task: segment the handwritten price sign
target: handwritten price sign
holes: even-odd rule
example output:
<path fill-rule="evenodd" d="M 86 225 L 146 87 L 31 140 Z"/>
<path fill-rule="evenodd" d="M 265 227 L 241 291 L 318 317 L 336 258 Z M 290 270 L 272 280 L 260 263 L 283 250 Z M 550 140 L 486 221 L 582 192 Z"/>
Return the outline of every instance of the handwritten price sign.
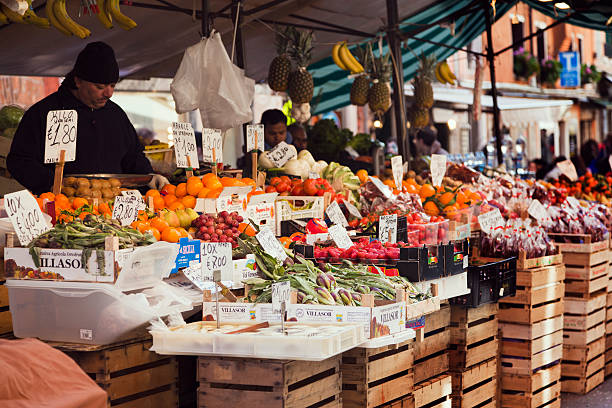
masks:
<path fill-rule="evenodd" d="M 65 153 L 64 162 L 74 161 L 76 156 L 77 123 L 78 117 L 76 110 L 54 110 L 47 113 L 46 131 L 44 163 L 57 163 L 60 159 L 60 151 L 64 149 Z"/>
<path fill-rule="evenodd" d="M 247 125 L 247 151 L 256 151 L 254 150 L 264 151 L 264 127 L 263 123 L 258 125 Z"/>
<path fill-rule="evenodd" d="M 288 304 L 290 300 L 291 292 L 290 282 L 286 281 L 284 282 L 272 284 L 272 303 L 273 313 L 280 313 L 282 308 L 282 303 Z"/>
<path fill-rule="evenodd" d="M 4 196 L 4 203 L 6 211 L 9 217 L 20 242 L 24 246 L 28 245 L 32 240 L 41 234 L 49 230 L 52 227 L 43 219 L 43 214 L 33 196 L 27 190 L 23 190 L 13 193 L 9 193 Z"/>
<path fill-rule="evenodd" d="M 436 154 L 432 154 L 431 157 L 430 169 L 432 180 L 433 186 L 440 186 L 444 176 L 446 172 L 446 168 L 447 158 L 445 155 Z"/>
<path fill-rule="evenodd" d="M 221 280 L 231 280 L 233 275 L 232 252 L 231 243 L 214 243 L 202 242 L 201 247 L 201 262 L 205 277 L 208 277 L 212 282 L 213 272 L 217 270 L 221 270 Z"/>
<path fill-rule="evenodd" d="M 274 163 L 275 167 L 281 167 L 285 165 L 290 159 L 296 157 L 295 150 L 290 149 L 290 145 L 285 142 L 281 142 L 267 153 L 269 159 Z"/>
<path fill-rule="evenodd" d="M 396 188 L 400 191 L 402 188 L 403 173 L 402 156 L 397 155 L 391 158 L 391 164 L 393 176 Z"/>
<path fill-rule="evenodd" d="M 341 225 L 336 224 L 328 228 L 329 235 L 332 239 L 338 248 L 347 249 L 351 247 L 353 243 L 348 234 L 345 228 Z"/>
<path fill-rule="evenodd" d="M 223 163 L 223 150 L 222 152 L 223 144 L 221 130 L 215 129 L 204 128 L 202 132 L 203 158 L 204 161 L 210 163 Z"/>
<path fill-rule="evenodd" d="M 283 247 L 275 236 L 270 228 L 263 228 L 260 232 L 256 234 L 256 238 L 266 252 L 274 257 L 279 259 L 280 261 L 284 261 L 287 257 Z"/>
<path fill-rule="evenodd" d="M 196 141 L 194 131 L 190 123 L 174 122 L 172 124 L 172 131 L 177 167 L 182 168 L 188 168 L 199 169 L 199 164 L 196 146 Z M 187 157 L 189 157 L 189 161 L 188 163 Z"/>
<path fill-rule="evenodd" d="M 397 213 L 392 215 L 384 215 L 379 217 L 379 225 L 378 230 L 379 242 L 384 243 L 389 242 L 394 244 L 397 240 Z"/>
<path fill-rule="evenodd" d="M 141 200 L 137 197 L 133 195 L 128 196 L 118 196 L 115 198 L 112 215 L 112 219 L 116 219 L 120 222 L 123 227 L 129 225 L 136 220 Z"/>
<path fill-rule="evenodd" d="M 330 220 L 333 224 L 342 225 L 343 227 L 347 227 L 348 223 L 345 216 L 337 202 L 333 201 L 326 209 L 326 213 Z"/>

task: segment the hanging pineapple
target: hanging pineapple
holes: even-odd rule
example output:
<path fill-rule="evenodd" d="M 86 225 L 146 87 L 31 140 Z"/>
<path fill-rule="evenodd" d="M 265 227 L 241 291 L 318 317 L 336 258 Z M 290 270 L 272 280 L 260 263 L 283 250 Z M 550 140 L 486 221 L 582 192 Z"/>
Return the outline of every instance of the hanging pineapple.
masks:
<path fill-rule="evenodd" d="M 373 112 L 380 115 L 384 114 L 391 106 L 390 83 L 389 83 L 391 75 L 390 53 L 388 53 L 379 57 L 374 57 L 372 61 L 372 68 L 371 75 L 373 82 L 368 92 L 368 105 Z"/>
<path fill-rule="evenodd" d="M 288 56 L 288 51 L 292 35 L 293 27 L 287 27 L 282 31 L 277 31 L 275 42 L 278 54 L 272 61 L 269 67 L 268 78 L 268 85 L 275 91 L 283 92 L 287 90 L 291 68 L 291 61 Z"/>
<path fill-rule="evenodd" d="M 423 53 L 419 59 L 420 64 L 413 82 L 414 92 L 414 97 L 415 105 L 420 108 L 427 109 L 432 108 L 434 101 L 433 89 L 432 84 L 435 74 L 434 72 L 436 64 L 436 55 L 426 56 Z"/>
<path fill-rule="evenodd" d="M 414 129 L 420 129 L 425 127 L 429 125 L 430 116 L 429 114 L 429 110 L 425 108 L 413 105 L 408 111 L 408 118 L 407 118 L 410 123 L 410 127 Z"/>
<path fill-rule="evenodd" d="M 310 63 L 312 51 L 313 32 L 309 31 L 293 30 L 289 55 L 297 67 L 289 74 L 288 93 L 292 101 L 292 115 L 298 122 L 306 122 L 310 117 L 310 105 L 309 103 L 313 96 L 314 90 L 313 78 L 306 68 Z"/>
<path fill-rule="evenodd" d="M 355 53 L 358 61 L 363 66 L 364 72 L 355 78 L 351 87 L 350 96 L 350 101 L 352 105 L 363 106 L 368 102 L 368 93 L 370 86 L 370 82 L 369 73 L 371 69 L 371 58 L 367 48 L 357 47 Z"/>

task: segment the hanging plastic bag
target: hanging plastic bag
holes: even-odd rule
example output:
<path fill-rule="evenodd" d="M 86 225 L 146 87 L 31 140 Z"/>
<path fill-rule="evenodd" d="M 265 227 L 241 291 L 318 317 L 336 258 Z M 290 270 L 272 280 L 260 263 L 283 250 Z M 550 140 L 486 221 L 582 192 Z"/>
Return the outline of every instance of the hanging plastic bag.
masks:
<path fill-rule="evenodd" d="M 251 107 L 254 95 L 254 80 L 246 77 L 243 70 L 234 65 L 231 61 L 222 42 L 220 34 L 213 31 L 210 36 L 186 50 L 180 66 L 171 85 L 171 90 L 175 100 L 177 113 L 184 113 L 199 108 L 204 127 L 226 130 L 240 125 L 254 119 Z"/>

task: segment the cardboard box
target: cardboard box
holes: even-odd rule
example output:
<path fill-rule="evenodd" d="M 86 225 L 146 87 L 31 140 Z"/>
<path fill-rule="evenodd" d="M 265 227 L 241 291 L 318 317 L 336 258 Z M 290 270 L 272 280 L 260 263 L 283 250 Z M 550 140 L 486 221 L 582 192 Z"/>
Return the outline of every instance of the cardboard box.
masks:
<path fill-rule="evenodd" d="M 251 185 L 244 187 L 225 187 L 221 192 L 218 198 L 198 198 L 196 201 L 195 211 L 202 213 L 213 214 L 224 211 L 233 212 L 238 212 L 243 218 L 246 214 L 247 202 L 248 202 L 247 195 L 252 189 Z"/>
<path fill-rule="evenodd" d="M 276 230 L 276 213 L 275 200 L 279 193 L 268 193 L 266 194 L 252 195 L 246 208 L 246 219 L 251 220 L 258 226 L 261 228 L 271 228 L 274 233 L 278 235 L 281 232 Z"/>

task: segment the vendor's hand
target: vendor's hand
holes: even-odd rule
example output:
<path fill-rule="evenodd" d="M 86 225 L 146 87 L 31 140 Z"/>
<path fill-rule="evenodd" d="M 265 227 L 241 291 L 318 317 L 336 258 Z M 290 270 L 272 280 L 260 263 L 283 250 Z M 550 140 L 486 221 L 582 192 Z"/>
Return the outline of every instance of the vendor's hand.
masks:
<path fill-rule="evenodd" d="M 151 180 L 148 184 L 149 187 L 153 189 L 161 190 L 166 184 L 170 184 L 168 179 L 161 175 L 152 173 L 151 175 L 153 176 Z"/>

